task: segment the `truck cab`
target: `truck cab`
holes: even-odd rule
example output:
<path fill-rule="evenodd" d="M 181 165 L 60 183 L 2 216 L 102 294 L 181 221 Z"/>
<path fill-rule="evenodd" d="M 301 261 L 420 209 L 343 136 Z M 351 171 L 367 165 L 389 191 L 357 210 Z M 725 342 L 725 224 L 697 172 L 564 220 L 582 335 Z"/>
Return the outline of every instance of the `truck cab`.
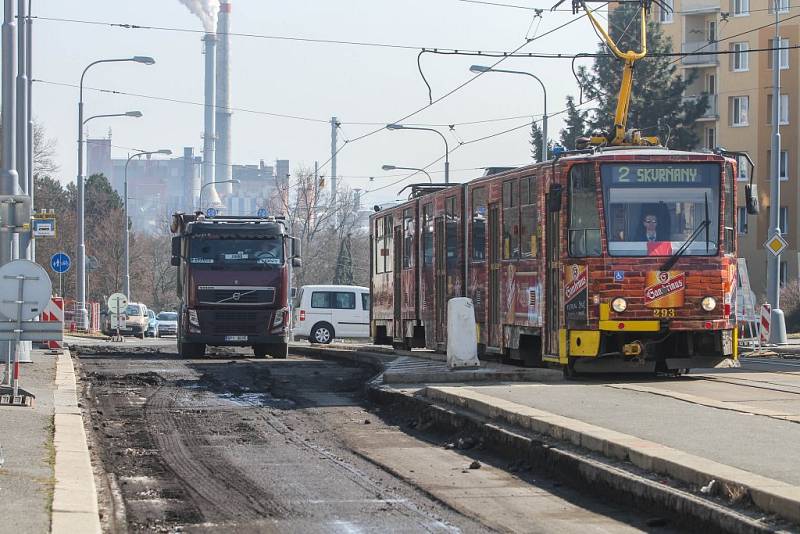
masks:
<path fill-rule="evenodd" d="M 180 300 L 178 315 L 177 341 L 179 354 L 183 357 L 201 357 L 207 346 L 250 346 L 256 357 L 286 358 L 288 353 L 290 276 L 291 268 L 301 266 L 299 240 L 288 235 L 283 218 L 225 216 L 207 217 L 201 213 L 190 214 L 176 213 L 173 217 L 172 264 L 178 267 L 178 296 Z"/>

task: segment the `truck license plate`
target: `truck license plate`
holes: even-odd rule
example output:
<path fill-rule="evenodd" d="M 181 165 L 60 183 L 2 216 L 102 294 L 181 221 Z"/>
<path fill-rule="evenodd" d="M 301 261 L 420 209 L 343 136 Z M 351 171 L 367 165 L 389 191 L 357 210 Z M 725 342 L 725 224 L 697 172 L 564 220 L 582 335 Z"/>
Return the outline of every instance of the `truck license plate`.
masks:
<path fill-rule="evenodd" d="M 224 341 L 231 341 L 235 342 L 238 341 L 247 341 L 248 337 L 249 336 L 226 336 Z"/>

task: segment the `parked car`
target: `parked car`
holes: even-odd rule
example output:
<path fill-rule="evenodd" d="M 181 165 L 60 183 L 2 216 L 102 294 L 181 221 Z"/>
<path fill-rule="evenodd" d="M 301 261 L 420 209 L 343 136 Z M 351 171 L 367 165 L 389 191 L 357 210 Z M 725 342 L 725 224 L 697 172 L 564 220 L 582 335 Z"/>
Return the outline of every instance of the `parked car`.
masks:
<path fill-rule="evenodd" d="M 156 317 L 157 324 L 156 331 L 156 337 L 173 336 L 177 335 L 177 321 L 178 317 L 177 312 L 173 312 L 161 311 Z"/>
<path fill-rule="evenodd" d="M 144 339 L 149 322 L 148 310 L 145 304 L 138 303 L 129 303 L 125 311 L 125 327 L 124 332 Z"/>
<path fill-rule="evenodd" d="M 155 337 L 157 330 L 157 322 L 156 315 L 154 311 L 150 309 L 147 310 L 148 316 L 148 323 L 147 328 L 145 334 L 148 337 Z"/>
<path fill-rule="evenodd" d="M 370 308 L 370 294 L 368 288 L 359 286 L 331 285 L 308 285 L 300 288 L 293 314 L 294 337 L 309 339 L 311 343 L 328 344 L 335 338 L 368 338 L 370 334 L 369 312 Z"/>

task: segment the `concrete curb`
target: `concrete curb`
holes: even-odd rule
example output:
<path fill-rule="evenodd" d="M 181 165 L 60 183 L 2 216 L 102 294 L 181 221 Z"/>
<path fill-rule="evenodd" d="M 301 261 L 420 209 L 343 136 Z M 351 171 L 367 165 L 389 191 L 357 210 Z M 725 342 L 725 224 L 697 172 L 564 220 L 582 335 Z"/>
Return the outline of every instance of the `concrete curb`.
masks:
<path fill-rule="evenodd" d="M 55 459 L 55 481 L 52 510 L 51 534 L 101 533 L 96 489 L 81 411 L 78 406 L 77 383 L 70 352 L 66 350 L 56 358 L 56 389 L 54 393 L 54 415 L 55 433 L 54 437 Z"/>
<path fill-rule="evenodd" d="M 473 412 L 490 419 L 499 420 L 511 425 L 542 434 L 600 453 L 610 458 L 629 461 L 643 470 L 665 475 L 697 487 L 707 486 L 714 479 L 718 494 L 725 496 L 748 495 L 758 508 L 768 513 L 772 513 L 794 522 L 800 522 L 800 487 L 706 459 L 653 442 L 526 406 L 481 394 L 473 391 L 450 387 L 429 387 L 424 388 L 423 395 L 429 400 L 441 402 Z"/>

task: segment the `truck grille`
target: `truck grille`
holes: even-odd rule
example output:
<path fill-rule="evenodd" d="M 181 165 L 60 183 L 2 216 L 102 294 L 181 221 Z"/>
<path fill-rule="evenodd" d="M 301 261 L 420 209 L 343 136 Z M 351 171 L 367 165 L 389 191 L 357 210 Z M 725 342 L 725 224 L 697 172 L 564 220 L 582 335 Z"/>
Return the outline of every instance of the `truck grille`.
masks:
<path fill-rule="evenodd" d="M 203 314 L 202 330 L 212 335 L 253 335 L 266 333 L 270 312 L 252 312 L 221 310 L 219 311 L 209 311 Z"/>
<path fill-rule="evenodd" d="M 200 286 L 197 291 L 198 299 L 201 304 L 230 306 L 235 305 L 270 305 L 274 303 L 275 299 L 275 288 L 269 287 L 210 286 Z"/>

